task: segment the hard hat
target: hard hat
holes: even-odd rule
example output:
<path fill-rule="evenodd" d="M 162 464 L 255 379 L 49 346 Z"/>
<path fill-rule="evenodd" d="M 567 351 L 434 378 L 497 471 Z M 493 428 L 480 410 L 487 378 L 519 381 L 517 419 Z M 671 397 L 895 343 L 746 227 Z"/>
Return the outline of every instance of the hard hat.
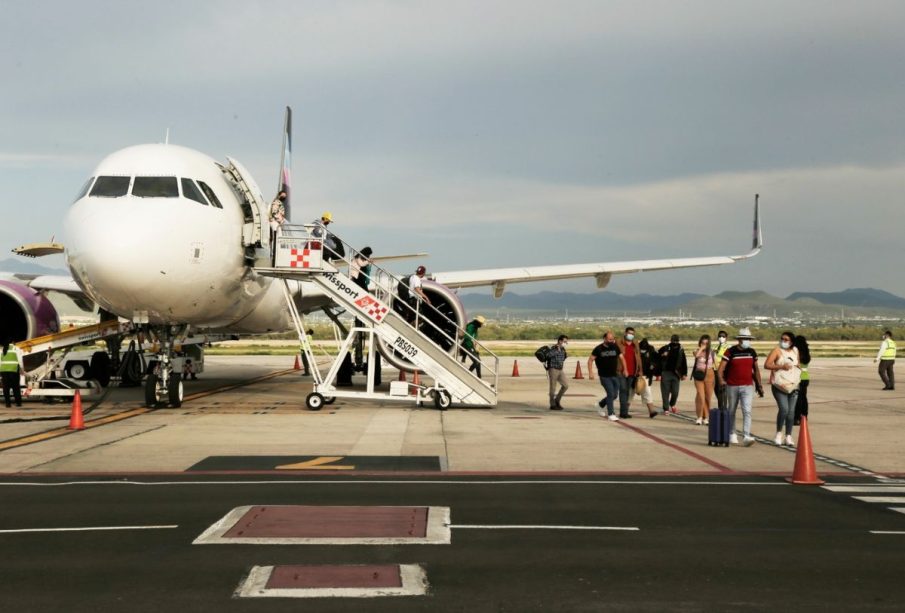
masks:
<path fill-rule="evenodd" d="M 481 315 L 477 315 L 474 319 L 482 325 L 486 322 L 486 321 L 485 317 Z"/>
<path fill-rule="evenodd" d="M 426 267 L 422 265 L 420 266 L 418 266 L 415 272 L 419 275 L 427 273 L 426 272 Z"/>
<path fill-rule="evenodd" d="M 332 215 L 329 211 L 325 211 L 320 218 L 324 221 L 328 222 L 332 222 Z"/>

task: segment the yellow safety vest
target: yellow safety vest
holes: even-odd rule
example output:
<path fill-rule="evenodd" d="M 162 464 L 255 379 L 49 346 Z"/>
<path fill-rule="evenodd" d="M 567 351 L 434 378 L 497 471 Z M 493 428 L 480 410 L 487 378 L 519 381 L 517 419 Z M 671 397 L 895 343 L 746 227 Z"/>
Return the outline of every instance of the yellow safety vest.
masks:
<path fill-rule="evenodd" d="M 14 349 L 10 347 L 5 355 L 0 356 L 0 372 L 9 372 L 14 373 L 18 372 L 18 357 Z"/>
<path fill-rule="evenodd" d="M 721 346 L 718 345 L 718 348 L 715 352 L 715 356 L 713 364 L 713 369 L 718 370 L 720 364 L 726 352 L 730 346 L 728 339 L 725 344 Z"/>
<path fill-rule="evenodd" d="M 891 339 L 887 339 L 887 347 L 881 356 L 881 360 L 894 360 L 896 357 L 896 346 L 895 342 Z"/>

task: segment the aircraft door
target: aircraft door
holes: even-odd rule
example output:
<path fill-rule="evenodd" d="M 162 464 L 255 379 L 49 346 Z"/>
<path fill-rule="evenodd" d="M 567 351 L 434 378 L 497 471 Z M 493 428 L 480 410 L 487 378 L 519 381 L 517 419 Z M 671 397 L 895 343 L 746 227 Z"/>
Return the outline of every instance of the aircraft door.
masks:
<path fill-rule="evenodd" d="M 229 182 L 234 188 L 239 196 L 245 220 L 243 228 L 243 246 L 269 246 L 268 215 L 268 205 L 259 187 L 249 172 L 237 160 L 227 157 L 229 164 L 221 167 Z"/>

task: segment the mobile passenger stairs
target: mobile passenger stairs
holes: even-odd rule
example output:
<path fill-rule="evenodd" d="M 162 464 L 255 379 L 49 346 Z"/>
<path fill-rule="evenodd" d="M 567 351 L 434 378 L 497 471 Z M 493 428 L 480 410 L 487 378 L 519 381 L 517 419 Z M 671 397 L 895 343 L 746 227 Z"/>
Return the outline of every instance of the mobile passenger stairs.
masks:
<path fill-rule="evenodd" d="M 317 224 L 287 225 L 282 226 L 276 245 L 275 267 L 257 268 L 260 274 L 282 279 L 285 296 L 304 352 L 312 371 L 315 386 L 305 401 L 309 409 L 318 410 L 338 398 L 413 401 L 420 405 L 429 400 L 441 411 L 453 404 L 473 406 L 496 406 L 498 397 L 499 357 L 475 340 L 476 353 L 473 357 L 481 363 L 483 374 L 490 375 L 490 381 L 480 378 L 457 359 L 465 331 L 433 306 L 419 300 L 412 306 L 397 294 L 398 283 L 406 283 L 372 263 L 366 289 L 358 285 L 343 270 L 349 270 L 356 251 L 331 234 L 323 238 L 325 229 Z M 339 353 L 325 376 L 321 374 L 288 284 L 289 280 L 313 282 L 338 306 L 356 317 L 356 322 L 340 345 Z M 427 385 L 392 382 L 387 393 L 375 390 L 376 353 L 380 341 L 385 349 L 405 358 L 415 370 L 431 379 Z M 359 335 L 363 335 L 368 346 L 366 391 L 337 389 L 336 380 L 343 361 L 353 348 Z M 326 238 L 344 246 L 345 257 L 339 257 L 324 243 Z"/>

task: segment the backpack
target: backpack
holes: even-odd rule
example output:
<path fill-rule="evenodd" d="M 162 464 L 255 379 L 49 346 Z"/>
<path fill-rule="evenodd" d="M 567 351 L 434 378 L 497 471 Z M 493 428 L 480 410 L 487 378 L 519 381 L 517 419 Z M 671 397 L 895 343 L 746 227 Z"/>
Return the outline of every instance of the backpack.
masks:
<path fill-rule="evenodd" d="M 551 348 L 545 345 L 537 349 L 534 355 L 541 363 L 545 363 L 549 361 L 549 356 Z"/>
<path fill-rule="evenodd" d="M 409 302 L 411 297 L 410 289 L 407 284 L 409 278 L 404 278 L 399 281 L 396 288 L 397 295 L 401 300 L 405 302 Z"/>

